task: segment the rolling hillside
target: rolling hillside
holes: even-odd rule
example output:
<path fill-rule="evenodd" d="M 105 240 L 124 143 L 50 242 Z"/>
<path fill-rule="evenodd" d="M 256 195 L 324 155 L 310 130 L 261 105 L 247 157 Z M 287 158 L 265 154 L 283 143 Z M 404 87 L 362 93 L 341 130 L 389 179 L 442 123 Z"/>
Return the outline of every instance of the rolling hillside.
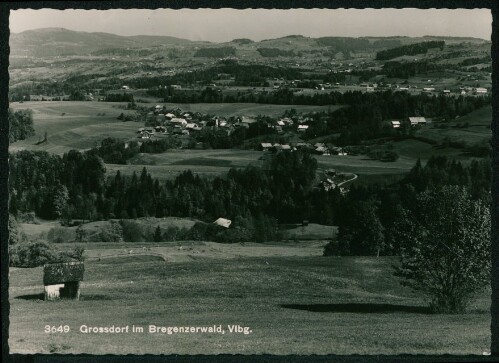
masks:
<path fill-rule="evenodd" d="M 297 50 L 323 49 L 325 45 L 320 41 L 325 38 L 329 39 L 333 47 L 339 42 L 348 44 L 350 40 L 360 40 L 372 45 L 376 49 L 381 49 L 398 44 L 402 45 L 431 40 L 443 40 L 450 44 L 464 42 L 474 44 L 491 43 L 483 39 L 471 38 L 438 37 L 432 36 L 411 38 L 407 37 L 367 37 L 355 38 L 333 37 L 314 38 L 292 35 L 275 39 L 269 39 L 258 42 L 243 42 L 236 40 L 225 43 L 198 42 L 167 36 L 153 36 L 149 35 L 123 36 L 107 33 L 97 32 L 93 33 L 67 30 L 63 28 L 43 28 L 16 33 L 12 33 L 10 38 L 11 56 L 31 56 L 35 57 L 73 55 L 86 55 L 99 50 L 125 48 L 143 48 L 158 47 L 170 45 L 177 45 L 197 47 L 233 46 L 237 49 L 253 49 L 256 55 L 256 48 L 261 47 L 289 48 L 291 46 Z"/>
<path fill-rule="evenodd" d="M 42 29 L 30 30 L 19 33 L 12 33 L 10 38 L 11 56 L 29 56 L 38 57 L 64 55 L 88 55 L 93 52 L 100 50 L 111 48 L 142 48 L 158 46 L 168 44 L 186 44 L 191 42 L 188 40 L 165 36 L 131 36 L 127 37 L 106 33 L 93 33 L 73 31 L 61 28 L 46 28 Z"/>

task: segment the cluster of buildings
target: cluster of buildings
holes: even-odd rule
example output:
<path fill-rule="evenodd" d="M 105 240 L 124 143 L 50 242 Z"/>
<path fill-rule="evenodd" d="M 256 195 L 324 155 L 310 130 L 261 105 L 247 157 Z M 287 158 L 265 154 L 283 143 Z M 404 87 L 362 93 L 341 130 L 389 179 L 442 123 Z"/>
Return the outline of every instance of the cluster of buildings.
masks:
<path fill-rule="evenodd" d="M 231 118 L 231 120 L 217 116 L 209 117 L 201 113 L 197 112 L 192 113 L 188 112 L 184 112 L 179 108 L 168 110 L 164 106 L 156 105 L 153 110 L 147 114 L 147 123 L 157 125 L 153 127 L 141 128 L 137 130 L 138 137 L 144 139 L 149 139 L 155 136 L 166 135 L 192 135 L 207 128 L 211 129 L 215 129 L 219 132 L 229 135 L 238 127 L 248 128 L 251 123 L 255 122 L 253 118 L 243 117 Z"/>
<path fill-rule="evenodd" d="M 266 142 L 261 142 L 259 149 L 263 151 L 277 152 L 282 151 L 308 150 L 316 154 L 323 155 L 333 155 L 346 156 L 347 152 L 343 148 L 335 146 L 330 143 L 320 143 L 312 144 L 304 142 L 292 142 L 285 144 L 274 143 Z"/>
<path fill-rule="evenodd" d="M 165 135 L 193 135 L 197 132 L 207 129 L 215 130 L 220 133 L 224 133 L 228 136 L 238 128 L 245 128 L 249 129 L 251 124 L 257 122 L 254 118 L 243 116 L 226 118 L 218 116 L 211 116 L 197 112 L 184 112 L 180 108 L 172 109 L 167 109 L 163 106 L 157 104 L 147 115 L 147 125 L 157 125 L 138 129 L 137 134 L 138 138 L 145 139 L 149 139 L 156 136 Z M 299 115 L 292 118 L 288 117 L 283 117 L 275 121 L 267 122 L 267 127 L 275 130 L 277 134 L 282 134 L 286 131 L 298 132 L 298 134 L 306 132 L 309 128 L 309 123 L 314 121 L 310 117 L 306 117 Z"/>

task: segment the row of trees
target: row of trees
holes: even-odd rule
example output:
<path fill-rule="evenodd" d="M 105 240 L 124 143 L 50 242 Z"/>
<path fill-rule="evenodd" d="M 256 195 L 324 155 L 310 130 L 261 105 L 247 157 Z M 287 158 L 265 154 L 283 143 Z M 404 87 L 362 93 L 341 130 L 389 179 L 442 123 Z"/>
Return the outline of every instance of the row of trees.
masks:
<path fill-rule="evenodd" d="M 211 47 L 201 48 L 196 51 L 194 55 L 194 57 L 201 57 L 218 58 L 222 58 L 230 56 L 235 56 L 237 50 L 233 47 L 227 46 L 229 47 Z"/>
<path fill-rule="evenodd" d="M 314 116 L 319 121 L 312 122 L 307 132 L 307 137 L 312 138 L 333 133 L 341 133 L 340 138 L 334 141 L 341 145 L 356 145 L 366 140 L 387 136 L 393 136 L 393 129 L 384 121 L 392 119 L 404 119 L 411 116 L 422 116 L 432 118 L 441 117 L 449 120 L 490 104 L 490 97 L 449 97 L 424 94 L 412 95 L 406 93 L 386 91 L 386 92 L 370 94 L 353 92 L 344 94 L 339 100 L 353 107 L 345 107 L 328 114 L 318 114 Z M 408 135 L 410 130 L 406 130 Z"/>
<path fill-rule="evenodd" d="M 331 55 L 333 55 L 338 52 L 341 52 L 347 56 L 353 52 L 364 52 L 390 47 L 395 47 L 401 44 L 400 40 L 396 39 L 384 39 L 376 40 L 372 42 L 368 39 L 362 38 L 329 37 L 321 37 L 316 40 L 318 44 L 327 47 Z"/>
<path fill-rule="evenodd" d="M 10 109 L 8 110 L 9 132 L 9 144 L 19 140 L 23 140 L 30 137 L 35 135 L 35 131 L 33 125 L 33 115 L 31 110 L 27 109 L 14 111 Z"/>
<path fill-rule="evenodd" d="M 406 45 L 377 52 L 376 56 L 376 60 L 387 60 L 395 58 L 401 56 L 408 55 L 427 54 L 428 50 L 434 48 L 438 48 L 443 49 L 446 41 L 428 41 Z"/>
<path fill-rule="evenodd" d="M 123 94 L 115 93 L 110 93 L 105 96 L 104 101 L 109 102 L 128 102 L 132 103 L 134 102 L 134 98 L 133 94 L 129 93 L 121 93 Z"/>
<path fill-rule="evenodd" d="M 10 190 L 11 194 L 11 213 L 16 214 L 34 211 L 39 217 L 66 220 L 74 218 L 89 220 L 116 218 L 126 219 L 148 216 L 162 217 L 166 216 L 193 217 L 210 222 L 221 216 L 235 220 L 239 217 L 253 222 L 256 217 L 272 218 L 281 223 L 297 223 L 305 219 L 322 224 L 339 225 L 338 246 L 332 249 L 336 254 L 369 254 L 374 255 L 399 254 L 401 249 L 400 242 L 394 235 L 395 222 L 401 210 L 412 208 L 417 194 L 446 185 L 457 185 L 466 187 L 474 199 L 487 200 L 490 187 L 490 168 L 487 161 L 474 161 L 468 166 L 439 157 L 431 158 L 424 167 L 419 161 L 403 181 L 391 186 L 352 187 L 348 194 L 342 196 L 337 189 L 328 191 L 313 188 L 317 161 L 306 152 L 277 153 L 270 161 L 265 170 L 251 166 L 244 169 L 231 169 L 226 178 L 206 179 L 187 171 L 172 180 L 161 183 L 150 176 L 144 168 L 141 174 L 124 177 L 118 171 L 114 177 L 106 179 L 103 161 L 95 151 L 83 153 L 72 151 L 61 157 L 41 152 L 21 151 L 11 156 Z"/>
<path fill-rule="evenodd" d="M 71 151 L 61 157 L 42 152 L 21 151 L 11 156 L 10 197 L 10 210 L 14 215 L 33 211 L 40 217 L 51 219 L 60 219 L 64 222 L 73 219 L 96 220 L 114 218 L 134 218 L 146 216 L 162 217 L 167 216 L 194 217 L 211 222 L 221 216 L 234 219 L 238 216 L 255 218 L 260 215 L 274 218 L 280 222 L 296 222 L 308 217 L 313 209 L 308 199 L 311 191 L 317 165 L 316 159 L 306 153 L 284 153 L 276 155 L 269 165 L 269 172 L 253 166 L 242 170 L 232 169 L 226 178 L 216 178 L 212 180 L 195 176 L 189 171 L 183 173 L 173 180 L 162 183 L 153 179 L 144 168 L 140 176 L 134 173 L 131 177 L 124 177 L 118 171 L 114 177 L 106 179 L 104 162 L 95 149 L 83 153 Z"/>

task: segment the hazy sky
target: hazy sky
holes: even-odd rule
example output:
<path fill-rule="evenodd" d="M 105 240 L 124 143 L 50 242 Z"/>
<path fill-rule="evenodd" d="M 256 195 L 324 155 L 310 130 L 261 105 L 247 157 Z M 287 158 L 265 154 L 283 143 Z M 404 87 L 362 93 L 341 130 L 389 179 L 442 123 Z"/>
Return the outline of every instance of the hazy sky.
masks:
<path fill-rule="evenodd" d="M 490 39 L 492 18 L 490 10 L 486 9 L 432 9 L 428 10 L 420 9 L 304 9 L 277 10 L 255 9 L 190 9 L 172 10 L 168 9 L 148 10 L 143 9 L 123 10 L 55 10 L 49 9 L 33 10 L 27 9 L 11 11 L 10 22 L 10 31 L 16 33 L 31 29 L 51 27 L 61 27 L 73 30 L 92 32 L 105 32 L 123 35 L 165 35 L 194 40 L 205 40 L 219 42 L 229 41 L 235 38 L 248 38 L 258 40 L 273 38 L 294 34 L 313 37 L 328 36 L 389 36 L 393 35 L 414 36 L 433 35 L 466 36 Z"/>

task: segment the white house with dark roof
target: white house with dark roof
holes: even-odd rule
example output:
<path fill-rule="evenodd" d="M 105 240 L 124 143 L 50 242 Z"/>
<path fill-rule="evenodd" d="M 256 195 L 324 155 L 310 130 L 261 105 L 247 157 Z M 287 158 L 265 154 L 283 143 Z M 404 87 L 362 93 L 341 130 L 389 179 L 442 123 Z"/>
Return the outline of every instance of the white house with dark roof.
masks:
<path fill-rule="evenodd" d="M 170 121 L 171 124 L 176 125 L 180 125 L 181 127 L 185 127 L 188 123 L 185 119 L 181 118 L 172 118 Z"/>
<path fill-rule="evenodd" d="M 400 128 L 401 124 L 400 121 L 396 120 L 392 120 L 394 121 L 391 121 L 391 124 L 393 128 Z"/>
<path fill-rule="evenodd" d="M 425 117 L 409 117 L 409 120 L 411 124 L 411 126 L 422 125 L 427 123 Z"/>
<path fill-rule="evenodd" d="M 270 143 L 261 143 L 260 146 L 263 151 L 266 151 L 271 149 L 273 145 Z"/>

